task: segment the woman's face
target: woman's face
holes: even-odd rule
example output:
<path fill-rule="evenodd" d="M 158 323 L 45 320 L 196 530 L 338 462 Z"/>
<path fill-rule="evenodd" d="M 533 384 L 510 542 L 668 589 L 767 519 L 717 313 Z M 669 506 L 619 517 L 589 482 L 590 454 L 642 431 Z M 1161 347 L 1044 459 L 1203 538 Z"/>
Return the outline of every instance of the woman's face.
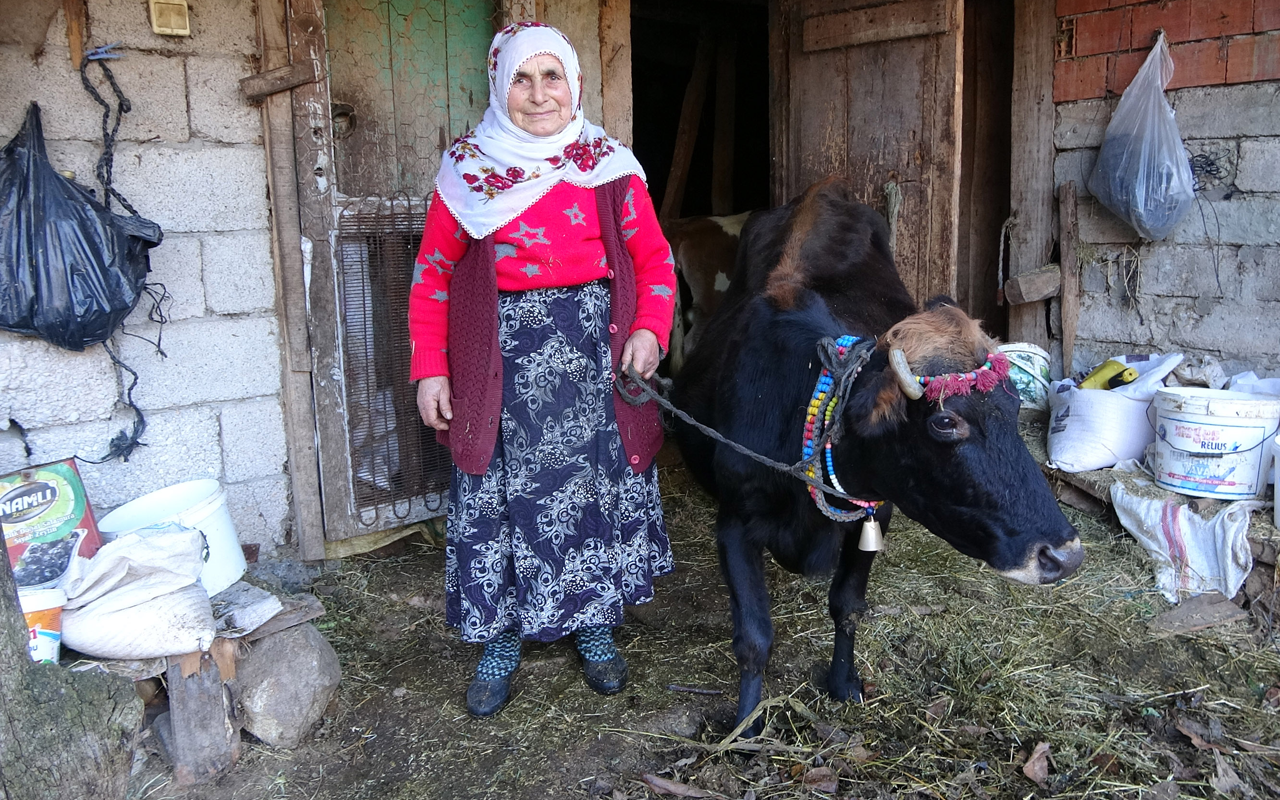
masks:
<path fill-rule="evenodd" d="M 519 128 L 534 135 L 543 137 L 555 135 L 567 126 L 572 116 L 572 93 L 561 62 L 554 55 L 543 54 L 533 56 L 520 65 L 508 93 L 507 103 L 509 116 Z"/>

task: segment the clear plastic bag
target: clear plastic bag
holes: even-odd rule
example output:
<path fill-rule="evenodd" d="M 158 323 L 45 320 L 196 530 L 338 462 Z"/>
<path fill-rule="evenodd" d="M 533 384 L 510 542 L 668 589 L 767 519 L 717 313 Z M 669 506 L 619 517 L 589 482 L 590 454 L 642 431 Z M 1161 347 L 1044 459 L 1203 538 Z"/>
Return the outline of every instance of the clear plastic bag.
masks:
<path fill-rule="evenodd" d="M 1190 210 L 1195 198 L 1192 173 L 1171 107 L 1164 96 L 1164 88 L 1173 76 L 1174 66 L 1162 31 L 1156 44 L 1131 84 L 1127 87 L 1109 124 L 1093 171 L 1088 182 L 1089 189 L 1100 202 L 1135 229 L 1145 240 L 1163 240 Z"/>

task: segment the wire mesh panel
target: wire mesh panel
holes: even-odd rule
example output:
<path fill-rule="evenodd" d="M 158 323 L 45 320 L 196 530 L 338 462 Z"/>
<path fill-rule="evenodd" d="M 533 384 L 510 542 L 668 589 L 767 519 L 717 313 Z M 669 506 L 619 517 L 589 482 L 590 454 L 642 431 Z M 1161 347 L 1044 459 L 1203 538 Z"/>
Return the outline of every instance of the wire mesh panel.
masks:
<path fill-rule="evenodd" d="M 407 330 L 408 293 L 425 217 L 421 210 L 404 210 L 405 203 L 382 202 L 382 210 L 348 210 L 341 218 L 336 244 L 336 260 L 341 282 L 340 296 L 343 325 L 343 370 L 346 386 L 348 430 L 356 509 L 389 506 L 399 512 L 394 515 L 401 519 L 413 514 L 413 506 L 420 501 L 438 508 L 444 501 L 426 497 L 446 491 L 450 480 L 449 452 L 435 442 L 434 434 L 418 417 L 414 385 L 409 382 L 410 351 Z"/>

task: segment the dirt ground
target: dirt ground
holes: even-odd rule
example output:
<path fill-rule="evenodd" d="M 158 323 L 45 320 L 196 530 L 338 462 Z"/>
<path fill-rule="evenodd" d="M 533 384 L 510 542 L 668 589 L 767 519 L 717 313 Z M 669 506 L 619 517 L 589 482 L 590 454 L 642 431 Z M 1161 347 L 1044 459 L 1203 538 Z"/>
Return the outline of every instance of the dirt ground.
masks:
<path fill-rule="evenodd" d="M 409 542 L 401 555 L 349 560 L 312 586 L 328 610 L 318 625 L 337 649 L 345 672 L 338 696 L 311 739 L 293 751 L 270 748 L 246 736 L 244 755 L 233 770 L 213 784 L 180 790 L 157 755 L 138 764 L 129 795 L 135 800 L 511 798 L 651 798 L 659 787 L 675 796 L 730 798 L 1067 798 L 1280 797 L 1280 649 L 1267 621 L 1253 618 L 1189 635 L 1158 639 L 1148 633 L 1146 622 L 1169 606 L 1158 594 L 1142 549 L 1113 521 L 1066 511 L 1082 533 L 1088 559 L 1077 576 L 1049 588 L 1013 586 L 898 514 L 874 569 L 869 597 L 877 612 L 860 632 L 856 651 L 868 694 L 864 704 L 835 703 L 820 690 L 833 635 L 826 611 L 826 581 L 769 571 L 777 638 L 766 680 L 768 726 L 762 738 L 735 744 L 726 740 L 734 715 L 736 680 L 727 597 L 718 572 L 713 535 L 714 508 L 676 461 L 661 469 L 664 502 L 678 571 L 660 580 L 654 603 L 634 609 L 617 638 L 630 666 L 630 685 L 618 696 L 603 698 L 587 689 L 570 642 L 526 646 L 510 704 L 492 720 L 470 719 L 462 701 L 479 649 L 461 642 L 443 623 L 443 551 L 423 541 Z"/>

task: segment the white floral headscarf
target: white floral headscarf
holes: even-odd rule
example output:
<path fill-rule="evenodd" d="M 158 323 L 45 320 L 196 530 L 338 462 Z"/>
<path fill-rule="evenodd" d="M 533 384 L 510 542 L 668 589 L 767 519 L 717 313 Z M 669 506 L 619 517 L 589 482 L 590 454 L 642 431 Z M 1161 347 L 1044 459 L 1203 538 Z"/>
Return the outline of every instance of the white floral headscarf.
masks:
<path fill-rule="evenodd" d="M 586 120 L 581 111 L 581 74 L 577 54 L 569 40 L 557 28 L 534 22 L 516 22 L 495 34 L 488 57 L 489 106 L 478 127 L 455 141 L 445 156 L 435 184 L 448 209 L 472 238 L 481 239 L 510 223 L 561 181 L 590 189 L 624 175 L 634 174 L 644 179 L 644 171 L 629 148 Z M 530 57 L 549 53 L 560 60 L 571 89 L 573 113 L 566 128 L 554 136 L 540 137 L 520 129 L 508 115 L 507 96 L 518 69 Z"/>

